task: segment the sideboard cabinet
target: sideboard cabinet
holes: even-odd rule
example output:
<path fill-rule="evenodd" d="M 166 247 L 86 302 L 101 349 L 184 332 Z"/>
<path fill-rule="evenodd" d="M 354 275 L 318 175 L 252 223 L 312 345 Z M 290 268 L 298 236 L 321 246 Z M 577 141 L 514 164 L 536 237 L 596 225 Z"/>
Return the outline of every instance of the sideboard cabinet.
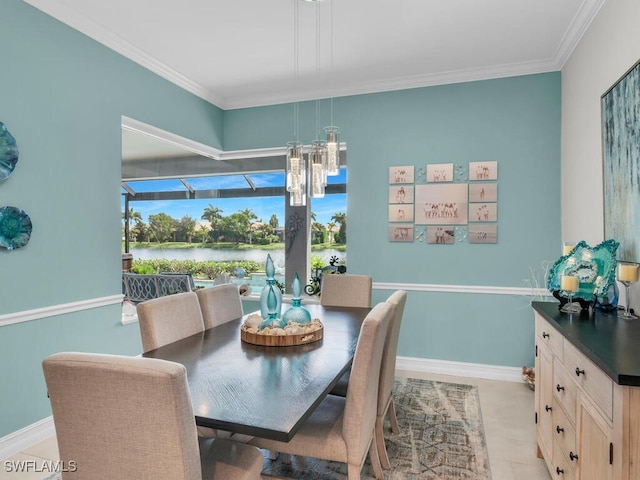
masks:
<path fill-rule="evenodd" d="M 640 480 L 640 319 L 626 320 L 613 313 L 587 311 L 570 315 L 559 311 L 557 302 L 533 302 L 535 325 L 535 365 L 536 369 L 535 410 L 537 454 L 544 459 L 553 478 L 576 480 Z"/>

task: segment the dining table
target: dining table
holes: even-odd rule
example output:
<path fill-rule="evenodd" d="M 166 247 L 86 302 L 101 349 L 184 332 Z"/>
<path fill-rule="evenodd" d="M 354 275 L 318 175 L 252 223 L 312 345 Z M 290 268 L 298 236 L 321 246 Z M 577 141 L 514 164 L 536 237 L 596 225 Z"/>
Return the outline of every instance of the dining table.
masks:
<path fill-rule="evenodd" d="M 245 342 L 241 338 L 241 327 L 247 315 L 229 322 L 147 352 L 142 356 L 178 362 L 186 367 L 188 384 L 197 425 L 235 433 L 283 441 L 291 440 L 300 427 L 351 366 L 355 352 L 362 322 L 371 308 L 331 307 L 315 304 L 303 305 L 309 310 L 312 319 L 319 319 L 323 325 L 323 338 L 314 342 L 292 346 L 263 346 Z M 283 304 L 283 312 L 289 307 Z"/>

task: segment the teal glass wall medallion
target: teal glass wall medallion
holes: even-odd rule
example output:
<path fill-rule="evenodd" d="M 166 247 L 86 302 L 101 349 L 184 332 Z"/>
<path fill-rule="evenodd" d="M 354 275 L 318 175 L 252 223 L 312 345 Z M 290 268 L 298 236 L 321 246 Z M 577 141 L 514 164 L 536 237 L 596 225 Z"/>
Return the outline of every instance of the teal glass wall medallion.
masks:
<path fill-rule="evenodd" d="M 14 138 L 7 129 L 4 123 L 0 122 L 0 181 L 3 181 L 11 175 L 17 163 L 19 155 L 17 144 Z"/>
<path fill-rule="evenodd" d="M 17 249 L 25 246 L 29 241 L 32 230 L 32 224 L 29 215 L 23 211 L 15 207 L 9 206 L 0 207 L 0 247 L 10 250 Z"/>

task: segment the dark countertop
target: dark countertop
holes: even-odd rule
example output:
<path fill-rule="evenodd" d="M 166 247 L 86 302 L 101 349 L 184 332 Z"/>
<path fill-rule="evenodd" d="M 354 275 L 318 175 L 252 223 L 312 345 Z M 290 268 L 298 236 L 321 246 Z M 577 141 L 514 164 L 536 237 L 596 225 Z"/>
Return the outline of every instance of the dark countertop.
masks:
<path fill-rule="evenodd" d="M 582 311 L 580 314 L 568 314 L 560 311 L 556 302 L 532 302 L 533 309 L 552 325 L 569 341 L 608 375 L 615 382 L 621 385 L 640 386 L 640 318 L 627 320 L 618 315 L 617 312 L 604 312 L 592 309 Z"/>

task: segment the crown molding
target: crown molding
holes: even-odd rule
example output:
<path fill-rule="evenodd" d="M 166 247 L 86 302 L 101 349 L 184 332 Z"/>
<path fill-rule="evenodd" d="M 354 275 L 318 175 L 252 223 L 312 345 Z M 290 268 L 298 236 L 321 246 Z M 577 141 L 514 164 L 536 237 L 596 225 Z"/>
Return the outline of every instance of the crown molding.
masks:
<path fill-rule="evenodd" d="M 543 73 L 561 70 L 582 37 L 604 4 L 607 0 L 586 0 L 576 14 L 552 58 L 540 61 L 494 66 L 486 68 L 460 70 L 417 76 L 391 79 L 377 82 L 361 83 L 356 86 L 339 89 L 333 88 L 330 92 L 326 89 L 307 90 L 303 92 L 292 92 L 280 95 L 271 93 L 236 97 L 222 97 L 190 79 L 96 23 L 79 14 L 74 10 L 55 0 L 22 0 L 30 5 L 73 28 L 185 90 L 224 110 L 229 110 L 327 98 L 376 93 L 433 86 Z"/>

